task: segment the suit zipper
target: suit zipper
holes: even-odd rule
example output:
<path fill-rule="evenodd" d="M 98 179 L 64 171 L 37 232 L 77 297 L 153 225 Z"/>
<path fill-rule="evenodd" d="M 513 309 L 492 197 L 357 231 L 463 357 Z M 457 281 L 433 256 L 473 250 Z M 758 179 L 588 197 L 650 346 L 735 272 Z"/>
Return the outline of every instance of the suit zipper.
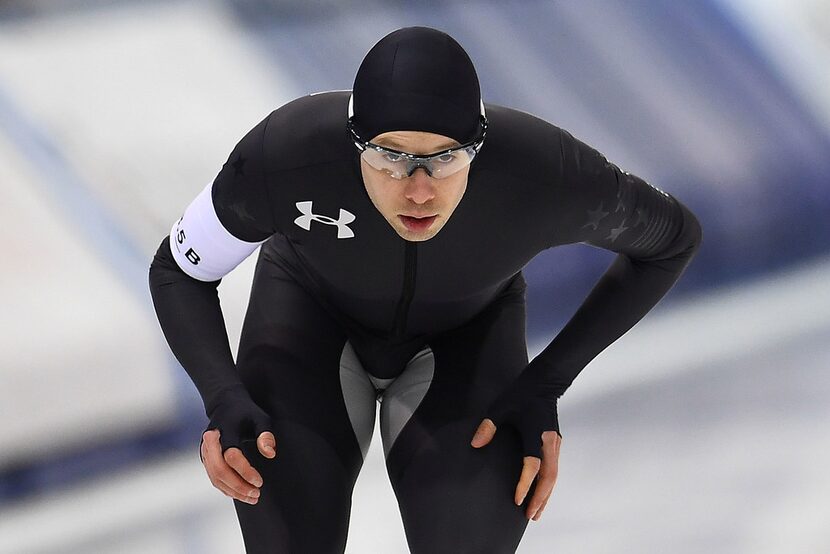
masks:
<path fill-rule="evenodd" d="M 393 323 L 393 338 L 399 338 L 403 336 L 405 332 L 409 308 L 414 295 L 417 267 L 417 243 L 408 241 L 407 240 L 405 248 L 405 258 L 402 291 L 396 310 L 395 319 Z"/>

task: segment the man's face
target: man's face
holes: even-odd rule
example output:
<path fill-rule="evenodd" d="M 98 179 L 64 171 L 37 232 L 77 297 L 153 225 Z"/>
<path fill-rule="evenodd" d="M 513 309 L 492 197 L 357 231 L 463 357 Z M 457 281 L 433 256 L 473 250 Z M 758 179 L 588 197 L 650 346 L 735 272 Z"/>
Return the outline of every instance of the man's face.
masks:
<path fill-rule="evenodd" d="M 399 235 L 407 241 L 425 241 L 436 235 L 446 223 L 459 203 L 466 189 L 469 171 L 469 166 L 443 179 L 436 179 L 429 176 L 424 168 L 416 168 L 412 175 L 398 180 L 372 167 L 361 158 L 361 171 L 367 192 L 374 205 Z M 376 144 L 411 154 L 430 154 L 458 146 L 458 142 L 443 135 L 417 131 L 393 131 L 378 135 L 370 141 Z"/>

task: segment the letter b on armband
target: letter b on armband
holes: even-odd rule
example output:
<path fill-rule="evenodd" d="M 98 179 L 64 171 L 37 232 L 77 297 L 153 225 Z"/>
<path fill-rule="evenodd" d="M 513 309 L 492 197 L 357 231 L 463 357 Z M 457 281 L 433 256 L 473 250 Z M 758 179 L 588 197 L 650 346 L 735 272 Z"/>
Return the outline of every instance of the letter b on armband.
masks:
<path fill-rule="evenodd" d="M 194 248 L 189 248 L 185 254 L 185 257 L 194 265 L 198 265 L 198 264 L 201 259 L 199 255 L 192 249 Z"/>

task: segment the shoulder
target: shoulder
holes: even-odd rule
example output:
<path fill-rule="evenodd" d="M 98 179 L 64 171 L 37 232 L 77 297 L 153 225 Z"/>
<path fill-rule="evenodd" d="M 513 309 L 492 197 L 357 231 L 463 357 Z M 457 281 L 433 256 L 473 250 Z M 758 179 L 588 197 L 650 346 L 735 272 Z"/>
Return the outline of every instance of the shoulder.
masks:
<path fill-rule="evenodd" d="M 568 132 L 555 125 L 534 115 L 517 109 L 485 103 L 488 126 L 487 136 L 479 157 L 476 161 L 481 169 L 509 175 L 524 181 L 550 182 L 550 178 L 562 174 L 562 148 Z"/>
<path fill-rule="evenodd" d="M 262 146 L 267 168 L 272 171 L 290 170 L 324 163 L 341 161 L 354 155 L 354 147 L 349 139 L 346 124 L 350 91 L 331 91 L 307 95 L 296 99 L 273 111 L 266 120 Z"/>

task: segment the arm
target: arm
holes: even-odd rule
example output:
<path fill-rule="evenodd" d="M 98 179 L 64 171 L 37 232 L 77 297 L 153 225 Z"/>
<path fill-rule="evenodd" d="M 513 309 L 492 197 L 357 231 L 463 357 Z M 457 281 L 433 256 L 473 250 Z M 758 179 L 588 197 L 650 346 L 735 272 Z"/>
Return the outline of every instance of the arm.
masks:
<path fill-rule="evenodd" d="M 533 481 L 537 479 L 535 491 L 526 508 L 526 518 L 538 520 L 550 497 L 557 478 L 559 453 L 562 439 L 557 416 L 557 401 L 584 367 L 597 355 L 631 328 L 652 309 L 680 277 L 699 248 L 702 240 L 701 227 L 694 215 L 676 199 L 612 165 L 600 153 L 560 130 L 557 184 L 550 187 L 552 212 L 546 220 L 552 226 L 545 230 L 552 239 L 551 245 L 580 242 L 617 252 L 618 256 L 596 284 L 576 313 L 556 337 L 525 369 L 517 380 L 489 408 L 487 417 L 481 422 L 471 443 L 477 449 L 490 443 L 499 425 L 507 423 L 519 430 L 524 449 L 523 468 L 515 493 L 515 504 L 522 505 Z"/>
<path fill-rule="evenodd" d="M 540 378 L 546 397 L 554 400 L 563 394 L 583 368 L 602 351 L 640 321 L 663 297 L 680 277 L 702 244 L 701 226 L 695 216 L 685 206 L 670 195 L 655 188 L 636 176 L 623 172 L 595 150 L 563 131 L 560 152 L 563 174 L 562 196 L 555 200 L 569 213 L 558 216 L 565 228 L 559 230 L 560 242 L 580 242 L 613 251 L 619 254 L 594 287 L 575 314 L 555 338 L 529 365 L 528 370 Z"/>
<path fill-rule="evenodd" d="M 180 220 L 175 223 L 169 237 L 165 237 L 154 258 L 149 271 L 150 289 L 159 323 L 171 349 L 196 386 L 203 400 L 206 412 L 211 419 L 226 406 L 247 395 L 237 374 L 217 293 L 219 281 L 275 231 L 264 181 L 264 163 L 261 146 L 270 115 L 250 131 L 238 144 L 212 184 L 205 188 L 189 206 Z M 229 431 L 223 438 L 224 447 L 236 440 Z"/>

